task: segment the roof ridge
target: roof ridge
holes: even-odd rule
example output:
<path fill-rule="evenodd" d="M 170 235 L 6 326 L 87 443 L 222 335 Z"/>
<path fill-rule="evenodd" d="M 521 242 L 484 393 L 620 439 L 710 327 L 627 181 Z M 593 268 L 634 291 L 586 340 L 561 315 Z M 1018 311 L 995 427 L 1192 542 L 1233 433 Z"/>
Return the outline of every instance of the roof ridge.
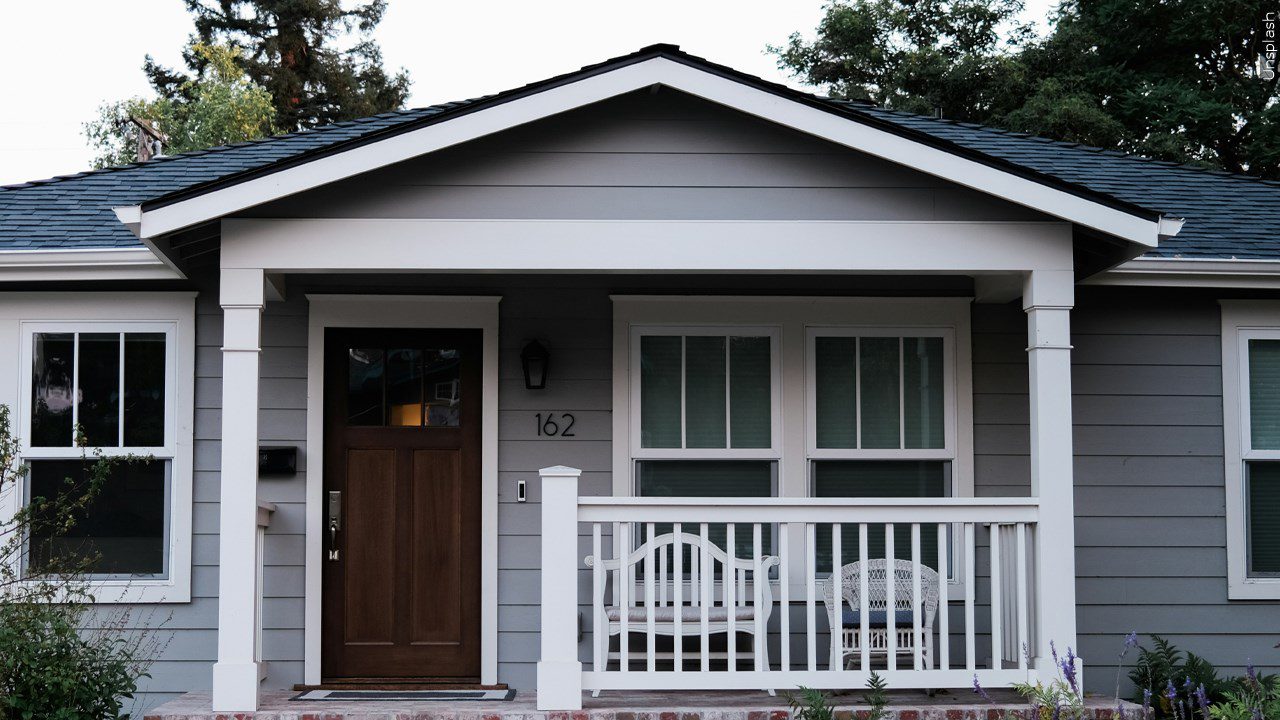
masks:
<path fill-rule="evenodd" d="M 397 115 L 419 114 L 440 109 L 444 106 L 458 104 L 454 102 L 414 108 L 399 109 L 376 115 L 331 123 L 313 128 L 307 128 L 229 144 L 221 145 L 169 155 L 161 155 L 146 161 L 111 166 L 16 183 L 0 184 L 0 192 L 43 186 L 94 176 L 154 166 L 158 164 L 188 158 L 205 156 L 253 146 L 259 146 L 304 136 L 327 132 L 366 123 L 374 118 L 386 118 Z"/>
<path fill-rule="evenodd" d="M 1105 154 L 1117 158 L 1240 180 L 1250 181 L 1280 188 L 1280 181 L 1193 164 L 1159 159 L 1137 154 L 1075 142 L 1061 140 L 979 123 L 974 123 L 888 108 L 871 103 L 831 98 L 820 98 L 856 111 L 865 112 L 877 112 L 913 118 L 1001 135 L 1046 143 L 1069 149 L 1081 150 L 1101 155 Z"/>

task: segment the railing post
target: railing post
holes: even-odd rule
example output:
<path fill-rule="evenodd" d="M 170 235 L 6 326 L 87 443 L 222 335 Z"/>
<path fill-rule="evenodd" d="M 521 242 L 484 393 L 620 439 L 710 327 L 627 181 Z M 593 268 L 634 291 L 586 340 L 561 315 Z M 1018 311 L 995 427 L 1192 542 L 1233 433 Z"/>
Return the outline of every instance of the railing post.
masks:
<path fill-rule="evenodd" d="M 577 556 L 578 512 L 578 483 L 581 471 L 573 468 L 558 466 L 540 469 L 542 487 L 541 510 L 541 591 L 540 659 L 537 665 L 537 710 L 577 710 L 582 708 L 582 665 L 578 658 L 578 560 Z"/>
<path fill-rule="evenodd" d="M 1069 271 L 1032 271 L 1026 278 L 1023 303 L 1028 317 L 1028 337 L 1032 495 L 1039 499 L 1039 518 L 1035 547 L 1036 593 L 1038 628 L 1035 638 L 1036 669 L 1042 679 L 1051 680 L 1057 672 L 1049 658 L 1051 640 L 1063 649 L 1076 646 L 1076 578 L 1075 567 L 1070 314 L 1074 301 L 1074 275 Z"/>

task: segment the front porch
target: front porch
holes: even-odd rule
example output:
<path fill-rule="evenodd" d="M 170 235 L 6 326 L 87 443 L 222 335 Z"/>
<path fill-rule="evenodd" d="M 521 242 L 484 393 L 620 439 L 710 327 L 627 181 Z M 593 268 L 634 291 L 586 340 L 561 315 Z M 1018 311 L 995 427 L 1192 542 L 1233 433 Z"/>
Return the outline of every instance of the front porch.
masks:
<path fill-rule="evenodd" d="M 257 720 L 787 720 L 793 716 L 786 699 L 759 692 L 716 691 L 667 693 L 659 692 L 610 692 L 595 698 L 585 697 L 582 711 L 548 712 L 537 710 L 534 691 L 519 691 L 511 702 L 453 702 L 365 701 L 354 703 L 327 701 L 292 701 L 296 691 L 263 691 L 257 712 L 230 715 L 211 711 L 209 693 L 191 693 L 148 712 L 142 720 L 223 720 L 229 717 Z M 980 720 L 985 718 L 1030 717 L 1026 702 L 1007 691 L 991 691 L 993 702 L 987 702 L 970 691 L 929 694 L 923 691 L 891 692 L 884 720 Z M 871 710 L 859 693 L 832 697 L 836 720 L 862 718 Z M 1118 703 L 1108 697 L 1086 698 L 1084 720 L 1113 720 Z M 1140 709 L 1129 703 L 1122 704 L 1126 713 L 1136 717 Z"/>

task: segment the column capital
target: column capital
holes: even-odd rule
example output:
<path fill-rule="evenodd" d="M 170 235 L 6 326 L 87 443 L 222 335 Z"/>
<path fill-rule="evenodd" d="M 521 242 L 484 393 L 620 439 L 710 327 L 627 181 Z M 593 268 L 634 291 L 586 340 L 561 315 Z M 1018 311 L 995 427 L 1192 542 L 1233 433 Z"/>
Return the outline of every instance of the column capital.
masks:
<path fill-rule="evenodd" d="M 1023 307 L 1027 312 L 1036 309 L 1071 309 L 1074 305 L 1074 293 L 1075 279 L 1074 272 L 1070 270 L 1033 270 L 1025 275 L 1023 287 Z"/>
<path fill-rule="evenodd" d="M 265 305 L 266 291 L 266 283 L 265 270 L 258 268 L 223 268 L 220 273 L 219 301 L 222 308 L 261 308 Z"/>

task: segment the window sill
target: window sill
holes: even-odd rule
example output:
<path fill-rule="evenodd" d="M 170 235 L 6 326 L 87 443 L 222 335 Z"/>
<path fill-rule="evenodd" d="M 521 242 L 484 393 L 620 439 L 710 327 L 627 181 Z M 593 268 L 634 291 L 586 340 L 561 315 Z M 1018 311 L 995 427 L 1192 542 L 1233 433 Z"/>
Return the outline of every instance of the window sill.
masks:
<path fill-rule="evenodd" d="M 1228 593 L 1228 600 L 1280 600 L 1280 577 L 1275 578 L 1260 578 L 1234 579 L 1229 582 Z"/>
<path fill-rule="evenodd" d="M 150 604 L 189 603 L 192 597 L 189 584 L 181 584 L 171 579 L 166 580 L 112 580 L 88 581 L 90 594 L 93 598 L 93 604 Z M 24 583 L 20 583 L 17 587 L 21 587 Z M 65 601 L 65 597 L 58 600 Z"/>

